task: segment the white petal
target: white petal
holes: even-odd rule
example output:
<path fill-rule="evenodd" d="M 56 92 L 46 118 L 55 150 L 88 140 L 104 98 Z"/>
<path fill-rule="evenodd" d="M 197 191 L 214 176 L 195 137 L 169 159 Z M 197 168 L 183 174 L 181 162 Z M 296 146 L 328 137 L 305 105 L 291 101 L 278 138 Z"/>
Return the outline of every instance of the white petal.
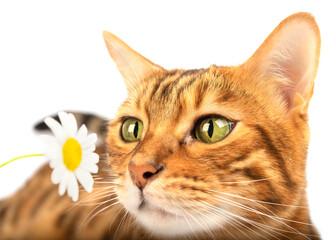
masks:
<path fill-rule="evenodd" d="M 95 145 L 95 144 L 97 140 L 97 134 L 93 133 L 92 133 L 88 135 L 84 140 L 82 144 L 82 148 L 84 149 L 91 146 L 91 145 Z"/>
<path fill-rule="evenodd" d="M 48 117 L 44 120 L 45 123 L 51 130 L 57 139 L 60 144 L 63 144 L 65 141 L 67 137 L 67 135 L 64 130 L 62 126 L 61 126 L 59 122 L 58 123 L 55 119 Z"/>
<path fill-rule="evenodd" d="M 90 145 L 86 147 L 84 147 L 86 148 L 82 147 L 82 151 L 85 152 L 94 152 L 96 148 L 96 146 L 94 145 Z"/>
<path fill-rule="evenodd" d="M 47 158 L 53 157 L 58 148 L 59 144 L 56 138 L 48 135 L 41 135 L 39 137 L 43 144 L 43 151 Z"/>
<path fill-rule="evenodd" d="M 85 162 L 86 163 L 81 163 L 80 167 L 78 167 L 88 172 L 93 173 L 98 173 L 98 167 L 95 163 Z"/>
<path fill-rule="evenodd" d="M 76 179 L 74 175 L 75 174 L 69 174 L 69 180 L 67 188 L 68 196 L 71 197 L 74 202 L 78 200 L 79 191 L 78 188 L 78 184 Z"/>
<path fill-rule="evenodd" d="M 54 169 L 51 175 L 51 180 L 53 184 L 56 184 L 60 182 L 60 181 L 64 175 L 64 171 L 61 170 L 64 170 L 60 167 L 58 167 Z"/>
<path fill-rule="evenodd" d="M 49 164 L 50 168 L 54 169 L 57 165 L 55 160 L 50 159 Z"/>
<path fill-rule="evenodd" d="M 62 125 L 69 136 L 73 138 L 74 137 L 75 137 L 77 130 L 77 123 L 75 118 L 73 114 L 63 112 L 59 112 L 58 115 L 62 124 Z"/>
<path fill-rule="evenodd" d="M 79 168 L 75 171 L 75 174 L 77 178 L 80 183 L 84 188 L 87 192 L 91 193 L 93 189 L 93 179 L 91 175 L 91 174 L 86 171 Z"/>
<path fill-rule="evenodd" d="M 86 137 L 88 133 L 87 127 L 83 124 L 79 129 L 77 133 L 76 138 L 78 142 L 82 143 L 82 142 Z"/>
<path fill-rule="evenodd" d="M 83 160 L 81 161 L 89 161 L 94 163 L 98 163 L 99 161 L 99 156 L 98 154 L 93 152 L 89 152 L 85 151 L 84 153 L 83 151 Z"/>
<path fill-rule="evenodd" d="M 56 138 L 48 135 L 42 135 L 38 137 L 42 140 L 43 144 L 43 152 L 45 156 L 50 162 L 50 167 L 53 168 L 54 168 L 62 162 L 62 152 L 60 144 L 58 143 Z"/>
<path fill-rule="evenodd" d="M 63 156 L 61 151 L 57 151 L 51 159 L 50 157 L 50 161 L 49 163 L 51 168 L 54 168 L 60 166 L 64 166 L 63 163 Z"/>
<path fill-rule="evenodd" d="M 59 195 L 62 196 L 63 196 L 67 188 L 68 184 L 68 175 L 64 176 L 62 177 L 64 178 L 61 178 L 59 186 Z"/>

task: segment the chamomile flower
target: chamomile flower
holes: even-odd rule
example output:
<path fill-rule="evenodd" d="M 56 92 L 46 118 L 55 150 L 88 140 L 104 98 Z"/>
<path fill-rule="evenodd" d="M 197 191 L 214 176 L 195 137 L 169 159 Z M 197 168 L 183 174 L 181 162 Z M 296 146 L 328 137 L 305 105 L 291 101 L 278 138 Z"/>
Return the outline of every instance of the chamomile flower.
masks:
<path fill-rule="evenodd" d="M 91 173 L 97 173 L 98 169 L 97 164 L 99 160 L 99 155 L 94 152 L 97 139 L 97 135 L 93 133 L 88 134 L 88 130 L 84 124 L 78 129 L 76 120 L 73 114 L 63 112 L 59 112 L 58 114 L 61 124 L 52 118 L 47 117 L 44 121 L 51 130 L 54 136 L 42 136 L 44 141 L 46 144 L 44 152 L 45 156 L 50 160 L 50 166 L 53 170 L 51 177 L 51 181 L 55 184 L 59 184 L 59 194 L 62 196 L 67 191 L 69 197 L 71 197 L 73 201 L 77 201 L 79 193 L 78 181 L 88 193 L 93 190 L 93 184 L 94 182 Z"/>

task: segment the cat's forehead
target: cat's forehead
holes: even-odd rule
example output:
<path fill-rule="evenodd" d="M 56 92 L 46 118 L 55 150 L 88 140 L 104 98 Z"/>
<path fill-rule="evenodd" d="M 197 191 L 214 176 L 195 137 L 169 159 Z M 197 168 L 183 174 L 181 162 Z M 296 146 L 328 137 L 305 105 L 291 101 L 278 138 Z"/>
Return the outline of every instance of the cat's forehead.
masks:
<path fill-rule="evenodd" d="M 234 103 L 239 91 L 235 89 L 233 79 L 225 73 L 227 69 L 221 67 L 211 66 L 210 68 L 189 70 L 177 70 L 167 71 L 161 74 L 156 75 L 148 79 L 141 84 L 134 93 L 131 94 L 127 101 L 126 107 L 128 111 L 127 115 L 140 114 L 149 120 L 152 124 L 156 122 L 169 124 L 174 123 L 178 123 L 181 119 L 189 116 L 193 116 L 197 113 L 199 115 L 210 113 L 216 114 L 222 108 L 223 104 L 230 105 L 229 102 Z"/>
<path fill-rule="evenodd" d="M 282 113 L 273 114 L 278 111 L 273 100 L 270 105 L 268 100 L 272 99 L 267 96 L 272 96 L 267 87 L 261 88 L 251 80 L 251 76 L 247 73 L 240 71 L 233 67 L 222 67 L 212 66 L 206 69 L 186 70 L 178 70 L 164 71 L 149 78 L 137 86 L 135 92 L 131 93 L 125 103 L 119 110 L 118 117 L 135 117 L 147 123 L 157 132 L 176 131 L 181 132 L 195 124 L 197 120 L 210 115 L 219 115 L 234 121 L 247 121 L 252 122 L 262 118 L 274 118 Z"/>
<path fill-rule="evenodd" d="M 204 77 L 208 70 L 209 69 L 201 69 L 197 70 L 176 71 L 171 71 L 165 78 L 161 79 L 156 79 L 152 82 L 147 84 L 147 91 L 144 96 L 145 96 L 144 106 L 148 115 L 151 119 L 164 118 L 171 118 L 175 115 L 180 114 L 182 109 L 190 108 L 194 108 L 198 104 L 195 98 L 195 94 L 200 92 L 199 86 L 204 84 Z"/>

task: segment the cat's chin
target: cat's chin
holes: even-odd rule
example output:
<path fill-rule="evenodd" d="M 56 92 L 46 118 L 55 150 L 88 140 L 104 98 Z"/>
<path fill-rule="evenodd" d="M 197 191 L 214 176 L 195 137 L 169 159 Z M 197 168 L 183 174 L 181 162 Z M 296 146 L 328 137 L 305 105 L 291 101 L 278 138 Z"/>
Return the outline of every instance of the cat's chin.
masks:
<path fill-rule="evenodd" d="M 199 226 L 194 225 L 192 219 L 187 218 L 187 221 L 185 217 L 170 213 L 160 208 L 153 207 L 149 205 L 147 205 L 138 209 L 135 215 L 139 223 L 147 230 L 158 236 L 170 237 L 174 237 L 183 235 L 187 234 L 191 232 L 196 232 L 200 231 Z"/>
<path fill-rule="evenodd" d="M 222 219 L 215 217 L 211 220 L 211 216 L 206 217 L 202 216 L 194 216 L 190 213 L 185 213 L 183 217 L 183 215 L 175 214 L 168 212 L 161 208 L 153 207 L 148 204 L 136 210 L 138 211 L 135 214 L 137 220 L 145 229 L 149 231 L 153 234 L 159 237 L 173 238 L 176 237 L 190 236 L 192 234 L 198 234 L 211 229 L 214 230 L 217 228 L 222 221 Z"/>
<path fill-rule="evenodd" d="M 163 236 L 172 237 L 185 234 L 188 232 L 188 226 L 185 226 L 186 220 L 181 216 L 168 212 L 161 208 L 155 207 L 149 203 L 145 203 L 138 202 L 138 204 L 135 204 L 134 200 L 130 200 L 123 203 L 124 207 L 136 218 L 138 223 L 143 226 L 146 230 L 151 232 L 156 235 Z"/>
<path fill-rule="evenodd" d="M 216 229 L 221 224 L 217 224 L 223 222 L 223 218 L 219 218 L 215 216 L 206 216 L 207 212 L 201 215 L 196 215 L 172 208 L 167 209 L 164 203 L 158 205 L 158 203 L 151 203 L 150 199 L 142 198 L 139 194 L 138 189 L 131 186 L 128 190 L 128 194 L 121 199 L 119 198 L 126 209 L 136 218 L 138 223 L 144 227 L 148 231 L 157 236 L 166 237 L 168 238 L 198 233 L 202 232 L 205 230 L 200 221 L 205 225 L 207 229 Z"/>
<path fill-rule="evenodd" d="M 164 236 L 175 236 L 185 234 L 188 227 L 184 226 L 185 220 L 182 216 L 176 215 L 159 208 L 153 207 L 148 204 L 138 209 L 136 215 L 138 222 L 148 230 L 157 235 Z"/>

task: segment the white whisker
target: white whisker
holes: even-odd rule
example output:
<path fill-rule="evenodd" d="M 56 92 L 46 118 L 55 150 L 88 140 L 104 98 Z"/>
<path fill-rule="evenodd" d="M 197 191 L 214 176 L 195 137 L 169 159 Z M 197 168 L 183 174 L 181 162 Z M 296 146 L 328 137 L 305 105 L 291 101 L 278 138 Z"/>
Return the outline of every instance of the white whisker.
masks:
<path fill-rule="evenodd" d="M 201 228 L 211 236 L 212 236 L 213 239 L 214 237 L 214 236 L 211 232 L 211 231 L 207 225 L 206 225 L 202 220 L 203 224 L 198 221 L 192 214 L 185 210 L 184 212 L 188 214 Z"/>
<path fill-rule="evenodd" d="M 304 225 L 313 226 L 313 224 L 302 222 L 297 221 L 283 218 L 276 216 L 276 214 L 272 211 L 264 206 L 258 203 L 260 203 L 260 202 L 264 203 L 268 203 L 266 202 L 261 201 L 245 198 L 237 195 L 222 193 L 223 194 L 235 197 L 240 198 L 251 201 L 257 203 L 258 206 L 266 210 L 272 214 L 274 215 L 272 216 L 271 216 L 265 213 L 262 213 L 262 215 L 264 215 L 273 219 L 275 218 L 281 221 L 285 221 L 292 222 Z M 235 202 L 226 198 L 224 198 L 218 195 L 213 195 L 218 197 L 227 201 L 228 201 Z M 250 208 L 249 208 L 250 210 L 255 211 L 257 210 Z M 281 222 L 285 225 L 288 225 L 283 222 Z M 219 191 L 218 193 L 220 193 Z M 246 206 L 245 204 L 244 206 Z M 293 206 L 292 204 L 291 206 Z"/>
<path fill-rule="evenodd" d="M 225 227 L 221 225 L 212 219 L 211 218 L 200 211 L 196 209 L 193 209 L 197 212 L 204 217 L 205 217 L 215 224 L 227 233 L 233 238 L 236 238 L 226 229 L 225 228 Z M 243 232 L 232 223 L 228 222 L 227 219 L 226 219 L 219 215 L 215 213 L 210 211 L 211 210 L 206 210 L 206 212 L 214 215 L 219 217 L 229 224 L 236 228 L 238 230 L 242 232 L 243 234 Z M 198 205 L 203 205 L 200 203 L 195 201 L 191 201 L 189 202 L 193 202 L 197 204 Z"/>
<path fill-rule="evenodd" d="M 242 227 L 246 228 L 257 235 L 258 235 L 262 237 L 265 237 L 256 232 L 252 229 L 247 226 L 236 218 L 236 217 L 226 214 L 219 208 L 211 204 L 207 203 L 206 205 L 204 203 L 202 204 L 206 206 L 210 208 L 214 214 L 215 214 L 223 219 L 222 216 L 223 214 L 225 217 L 224 221 L 225 220 L 228 223 L 233 226 L 237 229 L 243 234 L 246 235 L 246 233 L 241 230 L 235 225 L 232 223 L 228 222 L 226 218 L 228 218 L 232 220 L 238 224 L 244 226 Z"/>
<path fill-rule="evenodd" d="M 110 189 L 102 188 L 102 189 L 98 191 L 88 195 L 88 196 L 75 203 L 71 204 L 71 206 L 67 209 L 66 213 L 75 207 L 82 205 L 85 203 L 95 201 L 103 198 L 107 198 L 112 196 L 116 194 L 115 193 L 114 190 Z M 103 191 L 106 190 L 108 191 Z"/>
<path fill-rule="evenodd" d="M 254 180 L 244 181 L 238 181 L 222 182 L 209 182 L 207 183 L 224 184 L 239 184 L 252 183 L 264 181 L 271 179 L 278 178 L 276 177 L 269 177 L 271 178 L 266 178 Z"/>
<path fill-rule="evenodd" d="M 102 205 L 108 202 L 113 201 L 117 199 L 118 199 L 118 197 L 114 197 L 114 198 L 109 199 L 102 202 L 92 203 L 88 203 L 78 204 L 81 206 L 91 206 Z"/>
<path fill-rule="evenodd" d="M 213 199 L 218 200 L 220 200 L 225 202 L 226 203 L 237 207 L 254 213 L 258 215 L 258 216 L 261 215 L 268 217 L 284 226 L 292 231 L 283 230 L 285 229 L 280 229 L 269 226 L 268 227 L 276 230 L 279 231 L 297 234 L 301 235 L 308 239 L 309 239 L 306 235 L 300 232 L 294 228 L 290 226 L 283 221 L 284 220 L 290 221 L 291 220 L 281 218 L 276 216 L 271 216 L 263 212 L 261 212 L 245 205 L 243 204 L 232 201 L 232 200 L 217 196 L 218 197 Z"/>
<path fill-rule="evenodd" d="M 116 218 L 120 213 L 123 209 L 124 211 L 124 208 L 120 208 L 118 212 L 117 211 L 117 215 L 116 213 L 115 215 L 111 222 L 109 228 L 109 232 L 111 229 L 112 225 L 114 222 Z M 109 212 L 112 210 L 111 208 Z"/>
<path fill-rule="evenodd" d="M 199 239 L 195 233 L 191 225 L 187 219 L 187 218 L 183 213 L 183 216 L 189 227 L 194 236 L 198 239 Z"/>
<path fill-rule="evenodd" d="M 119 204 L 119 201 L 118 201 L 116 202 L 115 202 L 101 209 L 95 213 L 88 219 L 88 218 L 90 215 L 92 213 L 99 207 L 104 204 L 100 204 L 91 210 L 88 215 L 83 221 L 83 222 L 79 228 L 78 228 L 77 232 L 80 233 L 82 229 L 84 229 L 90 222 L 90 221 L 94 218 L 99 214 L 105 210 L 117 204 Z"/>
<path fill-rule="evenodd" d="M 118 231 L 119 231 L 119 229 L 123 223 L 123 222 L 128 214 L 128 212 L 125 208 L 125 213 L 118 225 L 118 226 L 115 231 L 113 239 L 114 240 Z"/>
<path fill-rule="evenodd" d="M 88 195 L 88 196 L 80 200 L 80 201 L 76 203 L 74 204 L 85 202 L 92 201 L 106 197 L 108 197 L 115 194 L 115 193 L 114 189 L 104 188 L 102 188 L 102 189 L 98 191 Z M 106 191 L 103 191 L 104 190 Z"/>
<path fill-rule="evenodd" d="M 281 240 L 275 236 L 274 235 L 270 233 L 265 231 L 265 230 L 258 226 L 264 224 L 261 224 L 252 220 L 250 220 L 244 217 L 237 215 L 225 210 L 212 205 L 207 203 L 203 201 L 201 201 L 211 207 L 212 207 L 216 209 L 220 212 L 224 212 L 234 217 L 242 220 L 256 227 L 267 234 L 268 234 L 275 238 Z M 254 233 L 266 239 L 267 239 L 266 237 L 257 232 L 253 230 L 252 230 Z M 267 228 L 270 226 L 264 225 L 264 228 L 266 226 Z"/>
<path fill-rule="evenodd" d="M 253 199 L 248 198 L 233 194 L 221 192 L 213 190 L 208 190 L 208 191 L 226 195 L 238 198 L 241 198 L 242 199 L 251 201 L 256 202 L 272 205 L 276 205 L 281 206 L 290 207 L 307 208 L 309 207 L 297 205 L 290 205 L 277 203 L 269 202 Z"/>
<path fill-rule="evenodd" d="M 108 182 L 104 181 L 102 182 L 98 181 L 93 182 L 96 184 L 106 184 L 117 185 L 117 184 L 111 181 L 112 182 Z"/>

